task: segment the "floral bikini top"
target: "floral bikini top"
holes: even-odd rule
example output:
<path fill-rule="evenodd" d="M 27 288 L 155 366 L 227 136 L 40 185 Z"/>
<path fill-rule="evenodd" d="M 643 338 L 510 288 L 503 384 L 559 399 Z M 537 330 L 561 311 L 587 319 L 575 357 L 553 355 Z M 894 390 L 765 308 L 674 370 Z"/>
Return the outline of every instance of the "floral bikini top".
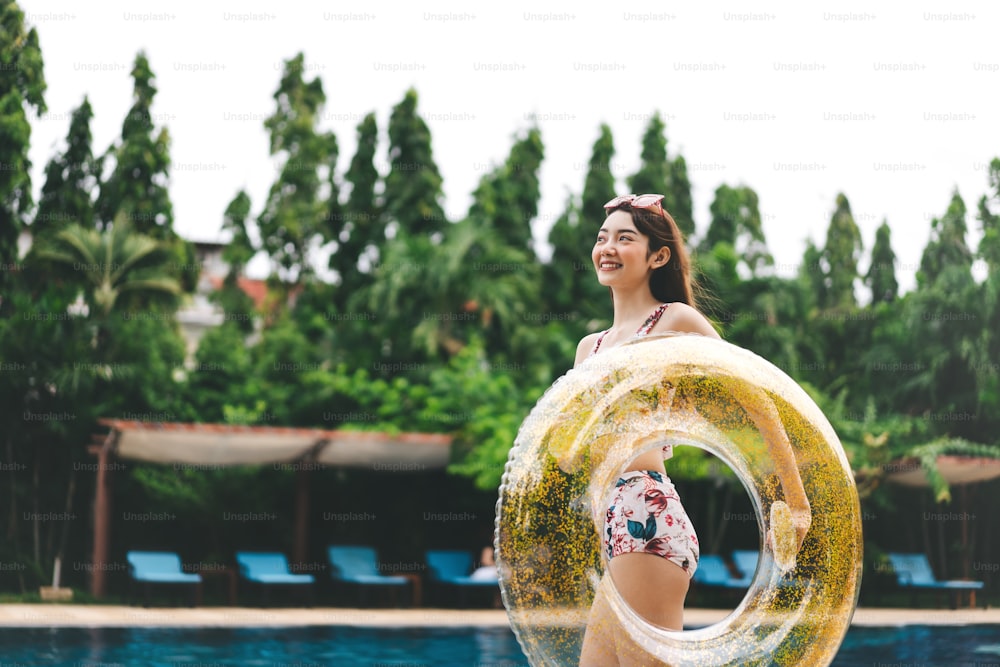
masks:
<path fill-rule="evenodd" d="M 656 308 L 639 328 L 634 337 L 639 337 L 647 335 L 657 323 L 669 305 L 669 303 L 662 303 Z M 596 354 L 604 338 L 610 330 L 609 328 L 601 333 L 589 355 L 588 358 Z M 664 459 L 668 459 L 672 457 L 672 445 L 664 445 L 662 448 Z"/>
<path fill-rule="evenodd" d="M 662 303 L 656 308 L 639 328 L 634 337 L 640 337 L 648 334 L 657 323 L 669 305 L 668 303 Z M 601 333 L 588 357 L 596 354 L 604 338 L 611 329 L 607 329 Z"/>

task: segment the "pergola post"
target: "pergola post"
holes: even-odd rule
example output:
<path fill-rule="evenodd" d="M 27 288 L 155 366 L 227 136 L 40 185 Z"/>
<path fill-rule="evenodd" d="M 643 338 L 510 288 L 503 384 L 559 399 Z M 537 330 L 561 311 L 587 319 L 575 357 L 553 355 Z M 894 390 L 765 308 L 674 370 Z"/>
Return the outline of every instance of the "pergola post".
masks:
<path fill-rule="evenodd" d="M 110 461 L 113 456 L 113 449 L 117 440 L 118 432 L 112 429 L 104 443 L 96 452 L 98 458 L 94 508 L 94 529 L 91 580 L 91 593 L 94 598 L 99 599 L 103 598 L 106 590 L 106 575 L 110 537 L 110 522 L 112 479 Z"/>
<path fill-rule="evenodd" d="M 294 540 L 292 558 L 299 572 L 302 572 L 308 556 L 308 532 L 310 473 L 315 466 L 320 452 L 330 441 L 326 438 L 322 438 L 314 443 L 310 449 L 300 460 L 296 469 L 295 509 L 294 530 Z"/>
<path fill-rule="evenodd" d="M 297 469 L 296 474 L 295 522 L 294 531 L 293 561 L 300 572 L 306 561 L 308 550 L 309 485 L 310 473 L 307 465 L 302 465 Z"/>

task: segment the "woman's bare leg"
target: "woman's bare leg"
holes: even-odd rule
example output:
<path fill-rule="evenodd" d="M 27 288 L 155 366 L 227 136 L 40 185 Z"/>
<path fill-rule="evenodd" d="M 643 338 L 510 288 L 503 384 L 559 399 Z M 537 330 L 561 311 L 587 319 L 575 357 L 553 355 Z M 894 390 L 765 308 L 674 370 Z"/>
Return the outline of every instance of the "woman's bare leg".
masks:
<path fill-rule="evenodd" d="M 610 585 L 610 581 L 606 575 L 596 589 L 584 636 L 579 665 L 583 667 L 617 667 L 619 663 L 616 653 L 615 638 L 618 622 L 607 598 L 606 586 Z"/>

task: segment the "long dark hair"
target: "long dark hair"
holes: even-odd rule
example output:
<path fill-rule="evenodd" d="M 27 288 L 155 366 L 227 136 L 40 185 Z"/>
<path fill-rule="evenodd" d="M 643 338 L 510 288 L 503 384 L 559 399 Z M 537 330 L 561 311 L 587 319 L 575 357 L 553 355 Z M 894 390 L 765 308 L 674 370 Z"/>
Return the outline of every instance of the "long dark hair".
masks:
<path fill-rule="evenodd" d="M 614 208 L 606 210 L 607 215 L 619 210 L 630 213 L 637 230 L 649 238 L 649 252 L 647 257 L 665 246 L 670 250 L 670 258 L 666 264 L 654 270 L 650 278 L 649 285 L 654 298 L 662 302 L 681 302 L 696 308 L 694 289 L 691 277 L 690 262 L 682 234 L 672 216 L 664 209 L 661 216 L 657 210 L 641 208 L 633 208 L 629 202 L 623 202 Z"/>

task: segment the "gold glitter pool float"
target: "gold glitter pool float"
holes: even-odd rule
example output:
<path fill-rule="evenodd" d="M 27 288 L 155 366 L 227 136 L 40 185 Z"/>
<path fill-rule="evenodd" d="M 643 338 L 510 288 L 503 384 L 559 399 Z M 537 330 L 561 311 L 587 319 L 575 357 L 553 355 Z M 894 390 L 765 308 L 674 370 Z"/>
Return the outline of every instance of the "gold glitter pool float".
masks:
<path fill-rule="evenodd" d="M 781 370 L 753 353 L 726 342 L 692 334 L 645 336 L 590 358 L 552 384 L 522 424 L 505 469 L 497 507 L 495 542 L 502 597 L 517 639 L 532 665 L 576 665 L 597 586 L 605 586 L 617 634 L 626 637 L 629 655 L 621 659 L 641 665 L 830 665 L 842 641 L 857 603 L 862 565 L 861 516 L 856 488 L 844 451 L 832 427 L 809 396 Z M 603 577 L 607 562 L 598 532 L 615 480 L 631 459 L 643 452 L 667 444 L 699 447 L 720 458 L 734 470 L 751 498 L 760 532 L 762 546 L 757 570 L 741 604 L 718 624 L 682 632 L 655 627 L 637 615 L 616 592 L 610 577 Z M 754 415 L 773 414 L 787 436 L 811 508 L 812 524 L 797 554 L 791 516 L 783 498 L 778 468 Z"/>

